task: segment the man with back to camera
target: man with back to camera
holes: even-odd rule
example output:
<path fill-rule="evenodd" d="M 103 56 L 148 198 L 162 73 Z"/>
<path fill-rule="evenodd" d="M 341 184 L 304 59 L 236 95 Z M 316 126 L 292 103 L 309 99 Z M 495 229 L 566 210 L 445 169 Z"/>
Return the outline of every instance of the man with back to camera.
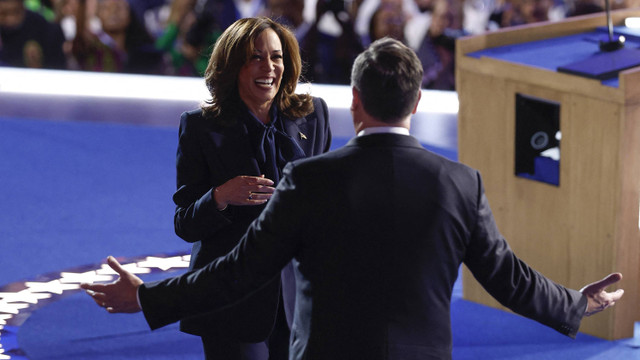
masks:
<path fill-rule="evenodd" d="M 155 329 L 196 314 L 213 311 L 242 298 L 279 274 L 281 268 L 293 259 L 296 275 L 296 308 L 290 343 L 290 359 L 451 359 L 450 306 L 452 289 L 462 262 L 490 294 L 510 309 L 572 337 L 576 335 L 582 318 L 611 306 L 622 297 L 624 291 L 606 292 L 605 288 L 621 279 L 621 274 L 615 273 L 578 291 L 563 287 L 544 277 L 515 256 L 497 229 L 477 171 L 427 151 L 409 133 L 410 117 L 416 111 L 421 92 L 422 66 L 413 51 L 395 40 L 382 39 L 375 42 L 355 60 L 352 73 L 352 115 L 357 136 L 339 150 L 288 164 L 281 181 L 266 208 L 233 251 L 200 270 L 165 280 L 146 284 L 122 268 L 112 256 L 107 261 L 121 277 L 112 284 L 82 285 L 98 304 L 113 313 L 142 311 L 151 328 Z"/>

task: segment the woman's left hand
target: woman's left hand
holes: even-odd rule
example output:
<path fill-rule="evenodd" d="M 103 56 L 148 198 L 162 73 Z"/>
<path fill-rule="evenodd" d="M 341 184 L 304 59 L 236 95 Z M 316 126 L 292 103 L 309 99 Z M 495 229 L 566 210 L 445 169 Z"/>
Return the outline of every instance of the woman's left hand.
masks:
<path fill-rule="evenodd" d="M 269 200 L 275 190 L 273 181 L 263 176 L 247 176 L 241 175 L 231 179 L 216 188 L 214 192 L 214 196 L 218 209 L 224 209 L 228 205 L 244 206 L 251 205 L 259 205 L 263 204 Z"/>

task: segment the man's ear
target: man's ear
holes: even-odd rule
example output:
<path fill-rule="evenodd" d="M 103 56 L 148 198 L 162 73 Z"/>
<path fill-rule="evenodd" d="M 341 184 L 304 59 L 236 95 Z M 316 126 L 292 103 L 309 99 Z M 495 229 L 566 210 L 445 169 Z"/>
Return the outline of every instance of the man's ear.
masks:
<path fill-rule="evenodd" d="M 419 103 L 421 98 L 422 92 L 419 88 L 418 93 L 418 95 L 414 108 L 412 112 L 412 114 L 416 114 L 418 106 Z"/>
<path fill-rule="evenodd" d="M 352 112 L 356 110 L 361 104 L 359 97 L 359 93 L 357 89 L 354 87 L 352 87 L 352 103 L 350 109 Z"/>

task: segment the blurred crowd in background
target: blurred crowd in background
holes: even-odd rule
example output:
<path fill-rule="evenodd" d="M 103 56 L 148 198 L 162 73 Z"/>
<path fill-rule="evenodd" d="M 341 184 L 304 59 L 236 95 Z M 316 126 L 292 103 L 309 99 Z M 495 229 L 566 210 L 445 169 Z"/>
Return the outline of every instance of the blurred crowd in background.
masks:
<path fill-rule="evenodd" d="M 351 65 L 356 56 L 372 41 L 387 36 L 400 40 L 416 51 L 424 67 L 423 89 L 455 90 L 454 71 L 454 47 L 456 38 L 511 26 L 544 21 L 557 21 L 566 17 L 604 11 L 605 0 L 87 0 L 0 0 L 0 66 L 184 76 L 203 76 L 213 43 L 225 28 L 240 17 L 267 16 L 289 27 L 298 39 L 304 64 L 303 80 L 316 83 L 348 85 Z M 640 0 L 611 0 L 612 9 L 640 7 Z"/>

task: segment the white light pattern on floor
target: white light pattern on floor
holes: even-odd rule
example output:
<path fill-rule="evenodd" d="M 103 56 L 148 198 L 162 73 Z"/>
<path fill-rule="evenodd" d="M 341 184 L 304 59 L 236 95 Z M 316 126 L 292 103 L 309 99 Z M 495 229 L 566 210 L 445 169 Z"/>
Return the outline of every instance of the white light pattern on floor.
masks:
<path fill-rule="evenodd" d="M 60 280 L 61 283 L 85 283 L 102 282 L 111 281 L 114 277 L 111 275 L 101 275 L 97 273 L 98 272 L 94 270 L 82 273 L 78 273 L 62 272 Z"/>
<path fill-rule="evenodd" d="M 20 283 L 14 283 L 0 288 L 0 360 L 17 359 L 26 359 L 18 349 L 3 347 L 2 338 L 8 335 L 16 336 L 13 334 L 9 334 L 7 326 L 18 327 L 25 321 L 27 317 L 37 309 L 51 302 L 56 301 L 67 295 L 80 291 L 80 283 L 109 282 L 115 280 L 117 274 L 106 264 L 101 264 L 99 269 L 84 271 L 70 271 L 60 272 L 59 275 L 50 276 L 44 281 L 28 281 Z M 119 260 L 127 271 L 136 274 L 146 274 L 155 272 L 189 268 L 190 255 L 181 255 L 174 256 L 151 256 L 124 261 Z"/>
<path fill-rule="evenodd" d="M 24 290 L 17 292 L 0 292 L 0 300 L 8 303 L 19 302 L 24 302 L 33 304 L 37 304 L 38 300 L 49 298 L 51 297 L 51 294 L 32 293 L 28 290 Z"/>
<path fill-rule="evenodd" d="M 149 257 L 144 261 L 138 263 L 137 266 L 144 268 L 157 268 L 163 271 L 173 268 L 187 268 L 189 265 L 189 263 L 184 261 L 179 255 L 175 257 L 165 258 L 153 257 Z"/>

